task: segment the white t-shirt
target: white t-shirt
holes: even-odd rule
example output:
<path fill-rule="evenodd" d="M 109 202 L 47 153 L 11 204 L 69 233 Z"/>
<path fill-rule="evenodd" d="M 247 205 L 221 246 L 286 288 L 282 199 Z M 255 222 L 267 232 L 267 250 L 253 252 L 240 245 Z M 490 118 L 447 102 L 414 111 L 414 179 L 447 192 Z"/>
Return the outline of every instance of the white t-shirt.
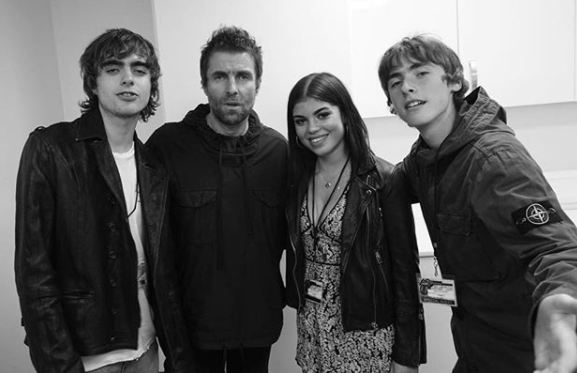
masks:
<path fill-rule="evenodd" d="M 102 354 L 82 357 L 84 368 L 87 372 L 110 364 L 137 359 L 145 352 L 155 340 L 156 334 L 152 319 L 153 315 L 147 297 L 148 286 L 147 265 L 143 245 L 143 227 L 139 186 L 137 177 L 134 142 L 127 153 L 113 153 L 121 179 L 127 208 L 128 220 L 133 240 L 137 251 L 138 265 L 137 279 L 138 283 L 138 296 L 141 318 L 141 324 L 138 331 L 138 346 L 137 350 L 121 349 Z"/>

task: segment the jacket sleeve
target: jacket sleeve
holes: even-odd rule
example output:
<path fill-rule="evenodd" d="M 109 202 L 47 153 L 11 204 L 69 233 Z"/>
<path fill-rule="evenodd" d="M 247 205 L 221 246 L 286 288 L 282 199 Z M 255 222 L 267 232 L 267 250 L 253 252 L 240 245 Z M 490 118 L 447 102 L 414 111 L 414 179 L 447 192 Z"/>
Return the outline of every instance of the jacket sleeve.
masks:
<path fill-rule="evenodd" d="M 546 296 L 558 293 L 564 293 L 577 298 L 577 230 L 574 224 L 562 209 L 554 192 L 539 167 L 522 145 L 513 143 L 513 146 L 497 151 L 486 159 L 479 167 L 478 175 L 471 201 L 474 211 L 487 227 L 493 237 L 504 249 L 528 263 L 528 270 L 536 284 L 533 294 L 534 303 L 533 314 L 541 300 Z M 531 205 L 536 204 L 548 211 L 543 215 L 532 221 L 526 217 Z"/>
<path fill-rule="evenodd" d="M 157 290 L 158 298 L 158 307 L 169 311 L 165 313 L 159 313 L 160 317 L 157 328 L 159 341 L 164 354 L 166 358 L 164 362 L 164 369 L 165 373 L 194 373 L 193 362 L 193 352 L 187 331 L 182 311 L 181 295 L 178 284 L 177 272 L 174 251 L 175 249 L 171 227 L 169 219 L 170 214 L 167 212 L 165 226 L 163 230 L 163 239 L 164 243 L 159 254 L 162 259 L 158 262 L 159 268 L 156 275 L 159 276 L 158 283 L 162 283 L 161 287 Z"/>
<path fill-rule="evenodd" d="M 386 237 L 392 263 L 392 276 L 393 282 L 395 342 L 393 349 L 393 360 L 400 364 L 413 367 L 426 362 L 426 344 L 423 308 L 419 301 L 417 281 L 417 274 L 420 273 L 419 266 L 419 257 L 408 186 L 401 169 L 397 167 L 390 177 L 389 184 L 381 198 L 381 207 L 385 229 Z"/>
<path fill-rule="evenodd" d="M 54 155 L 49 144 L 36 133 L 32 133 L 24 148 L 17 177 L 16 200 L 16 234 L 15 267 L 16 286 L 19 297 L 23 323 L 26 333 L 26 341 L 29 346 L 32 363 L 37 371 L 45 373 L 69 373 L 84 372 L 81 358 L 74 348 L 72 340 L 60 303 L 61 299 L 57 273 L 54 264 L 57 239 L 54 235 L 55 207 L 58 202 L 54 192 L 53 183 L 50 179 L 55 170 Z"/>

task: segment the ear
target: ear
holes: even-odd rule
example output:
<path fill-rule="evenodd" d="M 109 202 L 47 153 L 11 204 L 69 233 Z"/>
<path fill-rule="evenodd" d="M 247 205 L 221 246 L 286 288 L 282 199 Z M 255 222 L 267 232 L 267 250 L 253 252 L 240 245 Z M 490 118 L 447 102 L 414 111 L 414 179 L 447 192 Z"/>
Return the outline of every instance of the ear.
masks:
<path fill-rule="evenodd" d="M 462 87 L 462 82 L 458 81 L 460 82 L 453 83 L 449 83 L 448 86 L 451 92 L 458 92 Z"/>
<path fill-rule="evenodd" d="M 260 78 L 256 80 L 256 93 L 258 94 L 260 87 L 261 83 L 261 79 L 263 78 Z"/>

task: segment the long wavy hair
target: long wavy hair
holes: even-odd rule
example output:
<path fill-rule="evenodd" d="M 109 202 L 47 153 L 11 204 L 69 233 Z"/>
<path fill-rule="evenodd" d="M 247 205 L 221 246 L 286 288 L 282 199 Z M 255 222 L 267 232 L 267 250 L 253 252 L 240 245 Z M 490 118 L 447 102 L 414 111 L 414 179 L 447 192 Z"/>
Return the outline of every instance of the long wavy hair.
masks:
<path fill-rule="evenodd" d="M 316 155 L 298 142 L 294 123 L 293 110 L 296 104 L 308 98 L 316 99 L 338 107 L 340 111 L 345 130 L 345 145 L 349 153 L 353 174 L 358 170 L 359 166 L 368 162 L 372 155 L 369 145 L 368 132 L 365 124 L 348 91 L 342 81 L 335 76 L 327 72 L 309 74 L 300 79 L 292 89 L 289 95 L 287 111 L 287 124 L 289 143 L 289 155 L 290 171 L 289 176 L 290 184 L 295 186 L 301 183 L 306 183 L 314 173 Z"/>

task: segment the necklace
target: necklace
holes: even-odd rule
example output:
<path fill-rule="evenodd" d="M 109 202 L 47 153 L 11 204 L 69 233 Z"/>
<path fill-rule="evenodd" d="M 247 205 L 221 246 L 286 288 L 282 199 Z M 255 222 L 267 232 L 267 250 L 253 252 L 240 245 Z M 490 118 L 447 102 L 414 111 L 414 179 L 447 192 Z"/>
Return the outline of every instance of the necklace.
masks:
<path fill-rule="evenodd" d="M 328 198 L 324 204 L 319 216 L 315 219 L 315 179 L 313 176 L 312 181 L 312 212 L 313 226 L 312 231 L 314 236 L 316 237 L 316 228 L 321 224 L 320 220 L 323 216 L 337 188 L 333 189 L 330 194 Z M 349 162 L 349 158 L 348 157 L 340 172 L 338 175 L 337 186 L 341 180 Z M 322 173 L 321 176 L 322 178 Z M 316 225 L 315 223 L 316 220 Z"/>
<path fill-rule="evenodd" d="M 339 177 L 335 185 L 339 186 L 338 185 L 340 180 L 343 175 L 343 174 L 347 168 L 348 162 L 349 162 L 349 158 L 348 157 L 345 163 L 340 171 L 329 178 L 327 180 L 320 170 L 320 168 L 318 172 L 324 182 L 323 186 L 327 189 L 329 189 L 333 187 L 333 181 L 338 175 Z M 337 187 L 338 190 L 341 187 Z"/>

